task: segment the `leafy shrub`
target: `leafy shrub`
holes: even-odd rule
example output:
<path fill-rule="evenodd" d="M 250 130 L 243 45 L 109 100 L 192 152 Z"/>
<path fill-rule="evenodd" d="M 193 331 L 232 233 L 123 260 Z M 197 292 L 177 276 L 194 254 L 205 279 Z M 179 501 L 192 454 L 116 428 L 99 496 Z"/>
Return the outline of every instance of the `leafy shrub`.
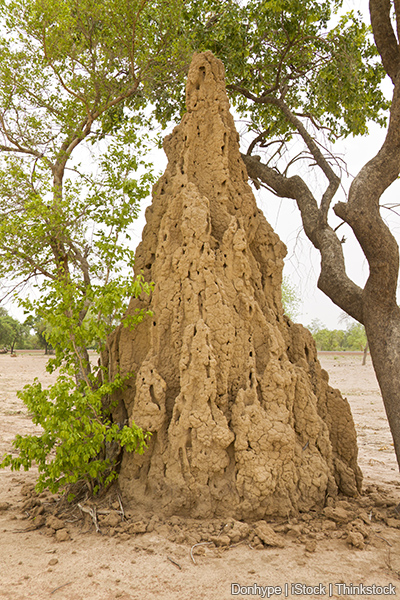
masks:
<path fill-rule="evenodd" d="M 117 477 L 116 464 L 107 455 L 107 447 L 113 444 L 128 451 L 144 452 L 149 435 L 134 424 L 129 425 L 114 423 L 104 400 L 124 386 L 124 379 L 117 374 L 111 382 L 106 369 L 99 365 L 92 370 L 86 359 L 85 348 L 95 340 L 100 349 L 104 347 L 105 339 L 126 308 L 126 299 L 131 295 L 138 297 L 142 293 L 150 293 L 152 287 L 139 276 L 133 283 L 117 286 L 115 282 L 94 290 L 91 299 L 91 311 L 86 312 L 86 320 L 81 321 L 81 302 L 88 302 L 87 289 L 79 301 L 79 295 L 72 285 L 63 289 L 51 287 L 47 296 L 36 303 L 24 302 L 25 307 L 33 310 L 48 322 L 47 339 L 55 349 L 55 357 L 49 360 L 46 369 L 50 373 L 59 367 L 59 374 L 55 383 L 44 390 L 37 378 L 17 394 L 30 412 L 34 424 L 41 428 L 40 434 L 16 435 L 12 445 L 18 452 L 17 458 L 11 454 L 4 455 L 0 468 L 9 467 L 13 470 L 29 469 L 35 462 L 38 468 L 39 476 L 36 486 L 37 492 L 47 488 L 54 492 L 67 489 L 68 485 L 82 480 L 86 481 L 95 493 L 100 487 L 107 485 Z M 132 328 L 148 314 L 138 310 L 135 315 L 125 318 L 124 325 Z"/>

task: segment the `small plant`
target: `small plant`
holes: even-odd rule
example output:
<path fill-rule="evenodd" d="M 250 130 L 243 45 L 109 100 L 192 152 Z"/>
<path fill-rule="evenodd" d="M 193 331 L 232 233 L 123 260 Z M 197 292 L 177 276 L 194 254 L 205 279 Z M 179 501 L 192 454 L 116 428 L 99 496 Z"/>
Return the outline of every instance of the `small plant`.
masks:
<path fill-rule="evenodd" d="M 148 435 L 135 425 L 121 427 L 103 413 L 102 400 L 105 394 L 111 394 L 123 385 L 122 379 L 118 377 L 112 382 L 105 382 L 95 391 L 83 385 L 77 390 L 75 382 L 69 375 L 59 375 L 56 384 L 45 390 L 37 379 L 18 393 L 32 415 L 33 422 L 42 427 L 42 433 L 37 435 L 17 435 L 13 443 L 14 447 L 20 452 L 17 458 L 9 454 L 5 456 L 0 466 L 5 467 L 10 466 L 12 470 L 19 470 L 22 466 L 26 471 L 36 462 L 40 474 L 36 486 L 38 493 L 47 487 L 54 493 L 72 483 L 85 479 L 95 493 L 100 486 L 107 485 L 117 476 L 115 466 L 105 454 L 106 444 L 116 443 L 127 450 L 143 453 Z"/>
<path fill-rule="evenodd" d="M 116 466 L 106 449 L 115 445 L 128 451 L 144 452 L 149 435 L 133 423 L 129 426 L 112 422 L 111 412 L 105 400 L 124 385 L 124 379 L 117 375 L 109 382 L 107 369 L 99 364 L 93 371 L 87 360 L 86 346 L 95 343 L 102 350 L 107 335 L 125 307 L 124 300 L 129 295 L 139 296 L 143 292 L 149 294 L 152 288 L 141 275 L 125 286 L 108 285 L 93 291 L 90 310 L 82 322 L 78 316 L 82 313 L 77 290 L 67 286 L 61 295 L 60 289 L 50 290 L 46 298 L 37 303 L 24 302 L 26 308 L 35 309 L 37 315 L 46 319 L 50 326 L 46 334 L 56 353 L 48 362 L 46 369 L 51 373 L 59 367 L 59 374 L 56 382 L 45 390 L 37 379 L 18 393 L 31 414 L 33 422 L 41 428 L 41 433 L 14 437 L 13 446 L 18 452 L 17 458 L 11 454 L 4 455 L 0 468 L 9 467 L 13 470 L 28 469 L 36 462 L 39 473 L 36 488 L 38 492 L 47 488 L 53 493 L 67 489 L 68 485 L 84 480 L 95 494 L 100 487 L 109 485 L 117 476 Z M 139 310 L 135 315 L 125 319 L 125 326 L 131 327 L 141 321 L 147 313 Z M 86 290 L 80 301 L 87 303 L 88 297 Z"/>
<path fill-rule="evenodd" d="M 287 276 L 283 277 L 281 292 L 282 294 L 282 303 L 283 309 L 285 313 L 291 320 L 295 320 L 299 315 L 302 301 L 297 288 L 292 284 Z"/>

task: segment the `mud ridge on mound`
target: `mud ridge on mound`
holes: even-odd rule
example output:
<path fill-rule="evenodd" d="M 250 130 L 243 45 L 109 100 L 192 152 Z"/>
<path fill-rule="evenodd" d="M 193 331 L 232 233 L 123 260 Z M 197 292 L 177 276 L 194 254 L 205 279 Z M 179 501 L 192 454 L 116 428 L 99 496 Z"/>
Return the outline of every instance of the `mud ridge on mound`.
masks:
<path fill-rule="evenodd" d="M 301 326 L 291 323 L 283 314 L 281 299 L 282 267 L 286 249 L 256 205 L 239 152 L 238 137 L 229 109 L 222 63 L 209 52 L 195 55 L 187 79 L 187 114 L 163 144 L 169 160 L 165 174 L 154 188 L 152 205 L 146 211 L 147 222 L 136 254 L 135 273 L 143 272 L 146 280 L 156 282 L 153 294 L 130 302 L 128 316 L 142 308 L 154 313 L 132 331 L 122 325 L 111 336 L 103 359 L 112 373 L 135 373 L 126 390 L 115 398 L 119 403 L 113 417 L 119 423 L 133 420 L 152 435 L 149 448 L 143 456 L 124 454 L 119 481 L 125 500 L 160 513 L 204 518 L 229 516 L 239 520 L 251 520 L 323 508 L 328 497 L 335 497 L 339 492 L 355 497 L 361 487 L 361 473 L 358 467 L 355 428 L 348 403 L 337 390 L 329 388 L 327 374 L 321 370 L 311 334 Z"/>

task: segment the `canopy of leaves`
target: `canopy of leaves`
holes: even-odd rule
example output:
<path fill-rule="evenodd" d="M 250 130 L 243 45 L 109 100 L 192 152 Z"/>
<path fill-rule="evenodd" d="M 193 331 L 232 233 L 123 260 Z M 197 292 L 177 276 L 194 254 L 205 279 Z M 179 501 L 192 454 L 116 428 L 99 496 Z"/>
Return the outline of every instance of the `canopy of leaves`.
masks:
<path fill-rule="evenodd" d="M 128 100 L 136 107 L 145 106 L 152 94 L 152 101 L 164 102 L 164 109 L 168 110 L 165 99 L 178 74 L 186 68 L 191 53 L 185 37 L 180 34 L 183 0 L 2 0 L 0 4 L 0 17 L 4 34 L 1 49 L 1 61 L 8 72 L 8 85 L 2 85 L 2 94 L 5 101 L 12 99 L 11 110 L 34 108 L 37 115 L 49 114 L 64 136 L 68 129 L 71 136 L 75 135 L 77 123 L 101 116 L 112 125 L 113 108 L 120 106 L 120 100 Z M 51 146 L 46 126 L 41 131 L 34 141 L 44 144 L 47 152 Z"/>
<path fill-rule="evenodd" d="M 157 101 L 160 112 L 169 113 L 164 99 L 175 75 L 185 69 L 189 54 L 186 40 L 177 34 L 181 10 L 180 0 L 154 2 L 103 0 L 99 2 L 67 0 L 3 0 L 0 4 L 0 21 L 3 35 L 0 44 L 0 276 L 21 281 L 40 275 L 50 279 L 58 278 L 60 267 L 90 278 L 104 278 L 121 258 L 130 265 L 132 258 L 118 241 L 137 214 L 138 203 L 148 194 L 153 179 L 151 168 L 144 158 L 147 147 L 143 128 L 149 123 L 144 111 L 149 100 Z M 78 155 L 74 151 L 78 146 L 82 149 Z M 93 163 L 93 151 L 97 162 Z"/>
<path fill-rule="evenodd" d="M 193 24 L 193 40 L 199 50 L 208 49 L 224 61 L 230 91 L 237 110 L 250 119 L 250 129 L 262 135 L 260 139 L 275 137 L 289 138 L 294 129 L 276 105 L 275 99 L 283 99 L 298 116 L 308 117 L 317 128 L 325 128 L 331 137 L 366 134 L 369 119 L 384 125 L 387 105 L 379 86 L 384 74 L 368 29 L 358 14 L 351 12 L 339 18 L 336 13 L 344 3 L 339 0 L 251 0 L 244 2 L 229 0 L 221 1 L 191 2 L 187 14 L 188 21 Z"/>

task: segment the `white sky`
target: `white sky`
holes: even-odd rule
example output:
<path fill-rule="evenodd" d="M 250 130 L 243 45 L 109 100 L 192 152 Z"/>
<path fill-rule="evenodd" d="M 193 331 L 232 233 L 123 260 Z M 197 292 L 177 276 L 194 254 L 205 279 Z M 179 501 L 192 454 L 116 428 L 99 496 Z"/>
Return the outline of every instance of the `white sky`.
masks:
<path fill-rule="evenodd" d="M 313 319 L 318 319 L 330 329 L 342 328 L 347 325 L 339 320 L 344 313 L 330 299 L 317 288 L 317 282 L 320 270 L 320 256 L 306 237 L 303 231 L 299 212 L 293 200 L 279 199 L 264 189 L 254 191 L 257 203 L 270 223 L 287 247 L 288 251 L 285 263 L 284 273 L 297 288 L 302 299 L 301 312 L 296 320 L 308 326 Z M 385 137 L 385 131 L 372 123 L 368 137 L 350 138 L 334 145 L 335 154 L 340 154 L 346 163 L 350 178 L 343 175 L 342 184 L 347 192 L 353 178 L 365 163 L 377 153 Z M 356 283 L 363 286 L 368 276 L 368 266 L 362 252 L 349 227 L 343 224 L 339 233 L 347 238 L 343 246 L 348 274 Z M 368 0 L 344 0 L 344 10 L 355 10 L 364 14 L 365 19 L 369 24 Z M 389 220 L 393 232 L 400 243 L 400 219 L 385 210 L 383 216 Z M 396 202 L 400 196 L 400 182 L 395 182 L 385 194 L 385 202 Z M 144 214 L 145 206 L 143 206 L 135 236 L 139 243 L 144 222 Z M 323 175 L 317 175 L 316 183 L 323 192 L 326 180 Z M 165 157 L 157 155 L 157 168 L 164 170 L 166 162 Z M 385 81 L 383 85 L 385 93 L 391 98 L 391 82 Z M 338 193 L 332 205 L 345 198 Z M 336 226 L 341 222 L 334 216 L 330 224 Z"/>
<path fill-rule="evenodd" d="M 285 263 L 284 273 L 297 288 L 302 298 L 301 312 L 297 320 L 308 326 L 313 319 L 318 319 L 331 329 L 346 326 L 339 321 L 342 311 L 337 307 L 321 292 L 317 288 L 320 261 L 319 254 L 312 246 L 303 232 L 299 212 L 293 201 L 276 197 L 264 189 L 254 191 L 258 205 L 264 213 L 267 219 L 287 247 L 288 251 Z M 346 162 L 348 170 L 352 176 L 356 175 L 362 166 L 377 153 L 386 133 L 376 125 L 372 125 L 368 136 L 361 138 L 352 138 L 335 145 L 335 153 L 340 153 Z M 368 275 L 368 267 L 356 240 L 347 226 L 342 226 L 339 233 L 347 238 L 343 246 L 349 275 L 356 283 L 363 285 Z M 140 242 L 142 230 L 145 222 L 144 212 L 150 202 L 149 198 L 143 205 L 132 235 L 132 241 L 135 246 Z M 359 10 L 364 13 L 368 22 L 368 0 L 346 0 L 345 9 Z M 390 219 L 391 230 L 400 242 L 400 220 L 386 210 L 384 216 Z M 399 197 L 400 182 L 396 182 L 386 193 L 385 202 L 397 202 Z M 166 164 L 166 156 L 160 151 L 154 154 L 156 171 L 164 171 Z M 8 305 L 7 309 L 20 320 L 24 317 L 18 308 Z M 318 176 L 315 182 L 322 192 L 325 181 L 323 176 Z M 342 183 L 345 189 L 349 188 L 351 178 L 344 177 Z M 385 82 L 385 90 L 390 95 L 392 86 Z M 336 197 L 333 204 L 344 198 Z M 332 222 L 335 226 L 341 221 L 337 220 Z"/>
<path fill-rule="evenodd" d="M 277 199 L 263 190 L 257 193 L 258 203 L 270 223 L 288 248 L 284 272 L 298 289 L 303 301 L 298 320 L 307 326 L 314 319 L 320 319 L 329 329 L 342 328 L 346 325 L 340 322 L 342 311 L 316 287 L 320 269 L 320 256 L 303 233 L 299 212 L 293 201 Z M 335 145 L 335 149 L 340 152 L 346 161 L 349 172 L 353 176 L 357 174 L 362 166 L 376 154 L 384 138 L 385 131 L 372 124 L 368 137 L 349 139 Z M 340 236 L 345 236 L 346 241 L 343 245 L 348 275 L 359 285 L 363 286 L 368 276 L 368 265 L 356 239 L 347 225 L 343 225 L 339 230 Z M 400 243 L 400 219 L 385 209 L 382 214 L 390 224 L 392 232 Z M 392 203 L 399 201 L 400 182 L 396 181 L 384 195 L 384 203 Z M 347 191 L 353 178 L 343 177 L 342 183 Z M 336 226 L 341 222 L 334 216 L 330 221 L 331 225 Z M 332 204 L 342 199 L 338 193 Z"/>
<path fill-rule="evenodd" d="M 268 221 L 286 245 L 288 252 L 285 262 L 284 273 L 297 288 L 302 299 L 301 312 L 296 320 L 308 326 L 313 319 L 319 319 L 330 329 L 346 327 L 340 320 L 342 312 L 326 295 L 316 288 L 320 269 L 319 251 L 315 250 L 303 232 L 299 211 L 292 200 L 278 198 L 264 189 L 257 191 L 253 188 L 257 203 Z M 376 154 L 384 138 L 385 131 L 372 124 L 370 133 L 367 137 L 351 139 L 336 145 L 336 150 L 341 153 L 346 160 L 349 172 L 355 176 L 362 166 Z M 339 233 L 346 237 L 344 249 L 349 276 L 359 285 L 363 285 L 368 275 L 368 264 L 348 226 L 342 226 Z M 139 218 L 136 223 L 132 238 L 136 244 L 140 242 L 142 229 L 145 223 L 144 212 L 150 202 L 150 198 L 147 203 L 143 204 Z M 396 182 L 386 194 L 386 202 L 396 202 L 399 197 L 400 182 Z M 156 169 L 162 171 L 166 168 L 166 159 L 164 153 L 158 153 L 156 157 Z M 400 243 L 400 219 L 391 218 L 393 232 Z M 350 177 L 343 180 L 344 187 L 348 189 L 352 179 Z M 335 217 L 334 225 L 341 222 Z M 322 176 L 320 184 L 325 183 Z M 333 204 L 341 198 L 337 197 Z"/>

